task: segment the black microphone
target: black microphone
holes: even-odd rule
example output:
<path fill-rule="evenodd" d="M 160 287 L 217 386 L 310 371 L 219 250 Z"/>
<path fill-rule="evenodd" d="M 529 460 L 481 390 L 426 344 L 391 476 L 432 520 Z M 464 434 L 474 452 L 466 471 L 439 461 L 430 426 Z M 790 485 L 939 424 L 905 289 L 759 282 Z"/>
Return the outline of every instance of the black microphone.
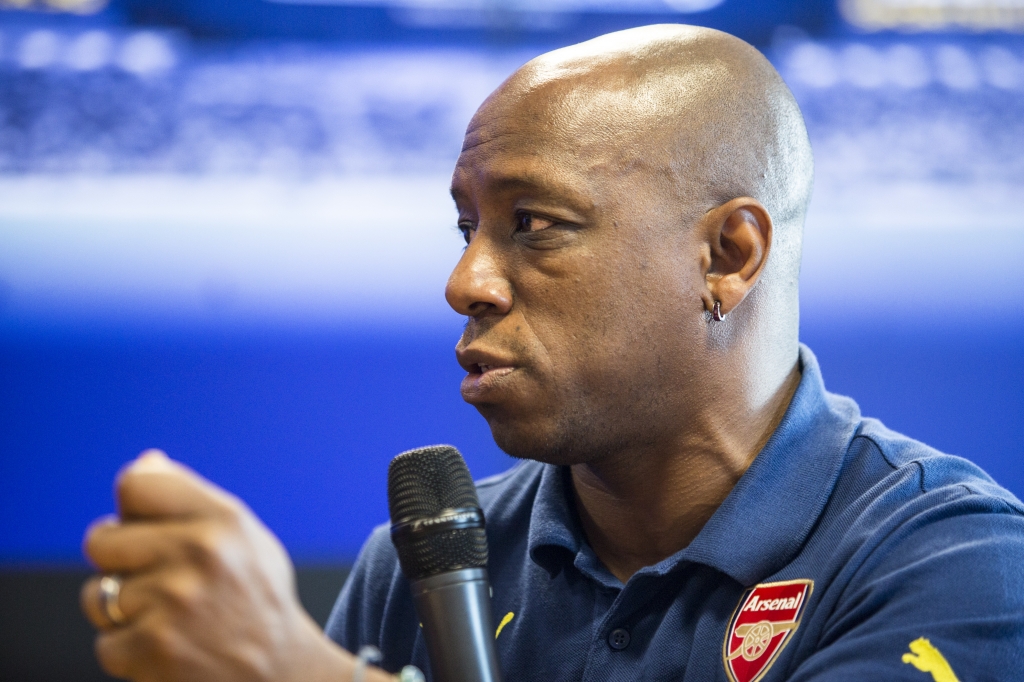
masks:
<path fill-rule="evenodd" d="M 489 583 L 486 568 L 488 554 L 483 515 L 469 470 L 457 448 L 442 445 L 422 448 L 399 454 L 390 464 L 388 476 L 389 509 L 392 522 L 391 535 L 403 573 L 410 582 L 417 613 L 421 622 L 434 679 L 438 682 L 501 682 L 494 644 L 494 630 Z"/>

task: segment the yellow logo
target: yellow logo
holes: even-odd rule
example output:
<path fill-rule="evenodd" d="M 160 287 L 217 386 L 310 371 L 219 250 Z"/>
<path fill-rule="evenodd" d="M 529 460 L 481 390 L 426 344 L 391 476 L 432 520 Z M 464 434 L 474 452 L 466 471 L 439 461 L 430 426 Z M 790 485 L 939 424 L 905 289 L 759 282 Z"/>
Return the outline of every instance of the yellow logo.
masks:
<path fill-rule="evenodd" d="M 497 628 L 495 635 L 496 640 L 500 634 L 507 624 L 513 620 L 515 614 L 512 612 L 508 612 L 503 618 Z M 423 625 L 419 622 L 419 626 L 422 630 Z"/>
<path fill-rule="evenodd" d="M 496 640 L 500 634 L 507 624 L 513 620 L 515 614 L 513 612 L 509 612 L 504 616 L 499 625 L 496 631 L 495 636 Z"/>
<path fill-rule="evenodd" d="M 910 652 L 903 654 L 902 659 L 903 663 L 912 665 L 922 672 L 931 673 L 934 682 L 959 682 L 951 667 L 942 654 L 928 639 L 921 637 L 909 643 Z"/>

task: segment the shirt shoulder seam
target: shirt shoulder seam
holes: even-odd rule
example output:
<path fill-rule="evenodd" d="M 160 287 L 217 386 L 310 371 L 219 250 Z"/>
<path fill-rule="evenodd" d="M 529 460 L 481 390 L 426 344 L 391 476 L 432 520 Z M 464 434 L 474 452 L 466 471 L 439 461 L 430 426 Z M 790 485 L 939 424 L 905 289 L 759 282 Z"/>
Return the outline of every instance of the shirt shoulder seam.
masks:
<path fill-rule="evenodd" d="M 961 481 L 950 487 L 957 489 L 961 489 L 969 496 L 977 496 L 997 500 L 1005 511 L 1020 516 L 1024 516 L 1024 512 L 1013 505 L 1003 498 L 972 487 L 969 482 Z M 899 470 L 901 467 L 892 461 L 879 442 L 870 435 L 859 433 L 853 439 L 863 438 L 874 446 L 887 464 L 895 471 Z M 918 473 L 919 487 L 923 495 L 930 491 L 925 484 L 925 474 L 924 465 L 918 457 L 907 462 L 916 466 Z"/>
<path fill-rule="evenodd" d="M 863 439 L 873 445 L 886 463 L 895 471 L 899 470 L 901 467 L 894 462 L 885 451 L 885 450 L 877 440 L 871 436 L 863 433 L 858 433 L 853 440 Z M 923 494 L 928 492 L 925 483 L 925 473 L 923 464 L 917 458 L 910 460 L 909 464 L 915 465 L 918 471 L 918 483 L 921 493 Z M 972 492 L 968 487 L 968 492 Z"/>

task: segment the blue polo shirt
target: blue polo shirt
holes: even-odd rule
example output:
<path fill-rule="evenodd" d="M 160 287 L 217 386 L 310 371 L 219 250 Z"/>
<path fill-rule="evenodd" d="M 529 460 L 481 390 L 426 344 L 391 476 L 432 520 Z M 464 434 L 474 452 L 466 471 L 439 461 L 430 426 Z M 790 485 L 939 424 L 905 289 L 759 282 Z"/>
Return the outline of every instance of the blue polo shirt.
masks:
<path fill-rule="evenodd" d="M 801 347 L 802 380 L 779 427 L 739 482 L 690 545 L 658 564 L 641 569 L 624 584 L 604 567 L 585 539 L 573 505 L 568 471 L 560 467 L 527 461 L 477 486 L 486 516 L 499 659 L 506 680 L 666 680 L 747 682 L 781 680 L 904 680 L 910 682 L 1024 679 L 1024 505 L 970 462 L 940 453 L 862 416 L 853 400 L 826 393 L 814 354 Z M 410 662 L 429 673 L 429 662 L 408 586 L 402 575 L 385 525 L 368 539 L 328 621 L 327 634 L 350 652 L 371 643 L 383 651 L 383 667 L 394 672 Z"/>

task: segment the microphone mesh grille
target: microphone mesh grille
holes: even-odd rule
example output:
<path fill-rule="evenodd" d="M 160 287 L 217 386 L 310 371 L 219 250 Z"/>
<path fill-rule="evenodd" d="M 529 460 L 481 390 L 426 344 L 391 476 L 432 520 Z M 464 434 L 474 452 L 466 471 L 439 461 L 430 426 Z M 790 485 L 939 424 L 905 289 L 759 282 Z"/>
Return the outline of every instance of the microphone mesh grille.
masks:
<path fill-rule="evenodd" d="M 396 523 L 436 516 L 444 509 L 479 506 L 476 489 L 464 460 L 456 448 L 446 445 L 438 445 L 407 451 L 395 457 L 389 467 L 388 484 L 389 509 L 392 522 Z"/>
<path fill-rule="evenodd" d="M 434 517 L 444 510 L 480 506 L 475 486 L 460 452 L 452 446 L 441 445 L 421 448 L 403 453 L 394 458 L 389 466 L 388 489 L 390 515 L 393 524 Z M 483 568 L 487 562 L 487 545 L 485 531 L 481 528 L 451 530 L 409 538 L 403 538 L 395 542 L 403 572 L 408 579 L 413 580 L 443 572 L 467 568 Z"/>
<path fill-rule="evenodd" d="M 485 531 L 481 528 L 444 531 L 424 537 L 395 543 L 403 573 L 408 580 L 415 580 L 446 572 L 469 568 L 486 568 L 488 553 Z"/>

